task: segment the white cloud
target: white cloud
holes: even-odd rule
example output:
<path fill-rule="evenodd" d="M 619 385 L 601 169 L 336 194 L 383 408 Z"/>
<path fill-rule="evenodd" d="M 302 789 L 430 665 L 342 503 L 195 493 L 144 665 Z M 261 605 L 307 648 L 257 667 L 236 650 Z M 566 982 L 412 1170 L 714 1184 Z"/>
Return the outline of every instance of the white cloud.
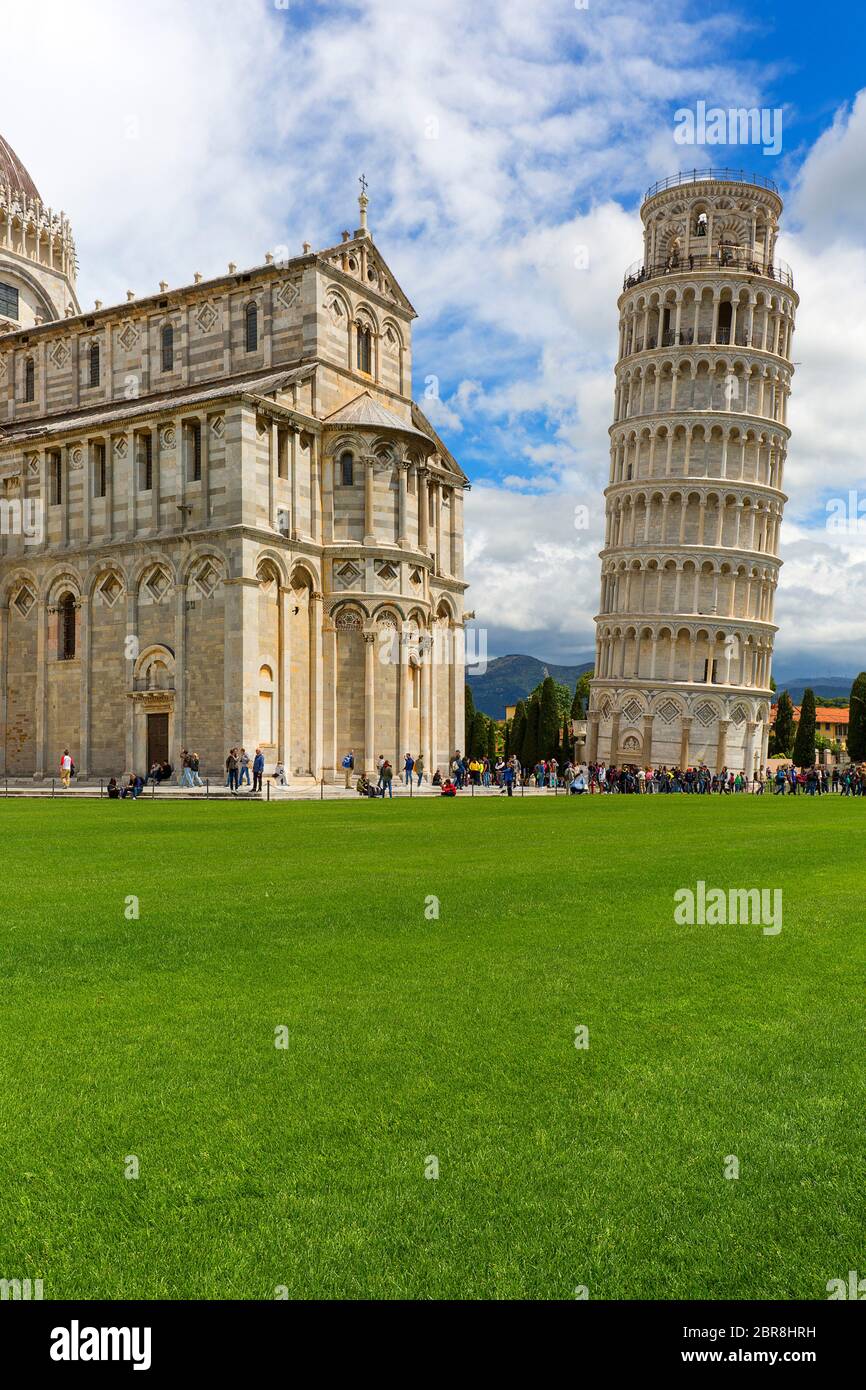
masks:
<path fill-rule="evenodd" d="M 648 11 L 645 0 L 614 0 L 579 11 L 566 0 L 412 0 L 332 0 L 280 10 L 263 0 L 89 1 L 85 8 L 44 0 L 38 7 L 6 6 L 3 133 L 22 156 L 47 200 L 69 212 L 79 247 L 82 302 L 122 300 L 128 287 L 142 293 L 222 270 L 228 261 L 256 265 L 273 246 L 330 245 L 356 220 L 356 177 L 363 167 L 371 183 L 371 223 L 378 244 L 421 315 L 415 336 L 416 396 L 456 451 L 481 460 L 467 506 L 469 599 L 483 623 L 517 643 L 550 644 L 550 654 L 591 644 L 612 398 L 617 296 L 623 270 L 641 252 L 636 200 L 643 186 L 680 166 L 683 152 L 673 142 L 671 108 L 723 90 L 732 104 L 759 104 L 770 71 L 724 57 L 746 22 L 721 10 L 701 18 L 681 0 Z M 807 154 L 791 200 L 781 254 L 792 262 L 801 299 L 790 420 L 794 433 L 786 481 L 791 498 L 783 543 L 786 564 L 778 599 L 779 647 L 825 641 L 840 652 L 863 640 L 846 587 L 863 576 L 859 556 L 806 525 L 827 491 L 862 485 L 861 439 L 866 438 L 866 96 L 861 94 Z M 590 506 L 591 531 L 573 533 L 573 508 Z M 39 55 L 39 101 L 33 99 L 33 54 Z"/>

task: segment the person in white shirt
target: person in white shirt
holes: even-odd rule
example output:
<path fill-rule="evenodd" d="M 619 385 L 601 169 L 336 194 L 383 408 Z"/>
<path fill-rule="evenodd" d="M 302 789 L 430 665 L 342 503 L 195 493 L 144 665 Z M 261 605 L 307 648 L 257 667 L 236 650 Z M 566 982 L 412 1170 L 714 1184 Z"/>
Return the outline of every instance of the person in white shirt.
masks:
<path fill-rule="evenodd" d="M 68 789 L 70 784 L 70 779 L 72 774 L 73 762 L 68 747 L 64 751 L 60 761 L 61 779 L 63 786 Z"/>

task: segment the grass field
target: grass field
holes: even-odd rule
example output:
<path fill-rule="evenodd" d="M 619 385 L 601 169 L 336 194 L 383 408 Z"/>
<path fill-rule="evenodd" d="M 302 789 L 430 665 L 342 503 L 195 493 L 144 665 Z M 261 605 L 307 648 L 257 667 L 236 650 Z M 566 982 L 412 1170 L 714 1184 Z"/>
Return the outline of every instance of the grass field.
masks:
<path fill-rule="evenodd" d="M 285 804 L 0 802 L 6 893 L 0 928 L 0 1277 L 43 1278 L 45 1298 L 272 1298 L 280 1285 L 294 1298 L 570 1298 L 584 1285 L 592 1298 L 824 1298 L 827 1279 L 866 1269 L 863 863 L 866 810 L 857 799 L 564 798 Z M 773 938 L 756 926 L 676 926 L 673 891 L 702 879 L 710 886 L 783 888 L 784 930 Z M 589 1049 L 574 1047 L 576 1026 L 589 1027 Z M 739 1179 L 724 1178 L 727 1156 L 739 1158 Z M 439 920 L 424 915 L 428 896 L 439 897 Z M 129 1155 L 139 1159 L 138 1179 L 124 1176 Z M 279 1026 L 288 1027 L 288 1047 L 274 1046 Z"/>

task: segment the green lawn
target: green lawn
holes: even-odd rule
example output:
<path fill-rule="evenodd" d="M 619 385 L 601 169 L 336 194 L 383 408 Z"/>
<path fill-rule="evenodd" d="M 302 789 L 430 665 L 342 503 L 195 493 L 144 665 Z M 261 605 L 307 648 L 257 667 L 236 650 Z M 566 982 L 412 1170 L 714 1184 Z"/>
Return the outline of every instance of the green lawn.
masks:
<path fill-rule="evenodd" d="M 582 1284 L 593 1298 L 826 1298 L 826 1280 L 866 1269 L 863 859 L 866 811 L 857 799 L 566 798 L 378 803 L 141 803 L 0 801 L 6 900 L 0 923 L 0 1277 L 43 1278 L 46 1298 L 272 1298 L 278 1285 L 297 1298 L 571 1298 Z M 676 926 L 673 892 L 701 878 L 710 886 L 783 888 L 784 930 L 772 938 L 755 926 Z M 589 1050 L 574 1047 L 575 1026 L 589 1027 Z M 724 1178 L 726 1156 L 740 1159 L 740 1179 Z M 424 917 L 428 894 L 440 898 L 439 920 Z M 127 896 L 139 898 L 140 919 L 125 918 Z M 140 1177 L 124 1177 L 128 1155 L 138 1157 Z M 288 1048 L 274 1047 L 277 1026 L 288 1026 Z M 439 1179 L 424 1178 L 429 1156 L 439 1159 Z"/>

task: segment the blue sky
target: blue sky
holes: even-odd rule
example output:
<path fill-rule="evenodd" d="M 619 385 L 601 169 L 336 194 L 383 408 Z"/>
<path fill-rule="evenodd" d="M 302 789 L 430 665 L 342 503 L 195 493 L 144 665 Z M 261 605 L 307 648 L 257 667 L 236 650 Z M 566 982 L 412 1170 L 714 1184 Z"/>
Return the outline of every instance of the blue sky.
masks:
<path fill-rule="evenodd" d="M 415 328 L 415 393 L 474 482 L 466 510 L 469 601 L 489 635 L 491 655 L 520 650 L 556 661 L 585 660 L 592 651 L 616 337 L 616 299 L 625 266 L 640 255 L 639 201 L 648 184 L 682 168 L 727 163 L 775 177 L 787 202 L 780 255 L 792 264 L 800 297 L 782 550 L 785 564 L 777 601 L 777 669 L 831 672 L 866 667 L 866 547 L 860 531 L 828 532 L 827 499 L 866 494 L 861 442 L 866 434 L 866 122 L 864 23 L 857 10 L 770 0 L 756 14 L 745 4 L 590 0 L 585 10 L 570 0 L 360 0 L 356 3 L 246 0 L 44 2 L 4 16 L 4 45 L 21 58 L 5 65 L 0 128 L 27 164 L 45 198 L 71 216 L 81 258 L 80 298 L 109 302 L 226 267 L 261 263 L 266 250 L 333 244 L 357 219 L 357 176 L 363 169 L 370 183 L 370 221 L 377 244 L 420 313 Z M 674 140 L 674 112 L 703 100 L 710 106 L 781 108 L 783 139 L 778 156 L 753 147 L 681 147 Z M 33 101 L 31 57 L 39 53 L 39 101 Z M 589 528 L 575 529 L 575 507 L 588 508 Z"/>

